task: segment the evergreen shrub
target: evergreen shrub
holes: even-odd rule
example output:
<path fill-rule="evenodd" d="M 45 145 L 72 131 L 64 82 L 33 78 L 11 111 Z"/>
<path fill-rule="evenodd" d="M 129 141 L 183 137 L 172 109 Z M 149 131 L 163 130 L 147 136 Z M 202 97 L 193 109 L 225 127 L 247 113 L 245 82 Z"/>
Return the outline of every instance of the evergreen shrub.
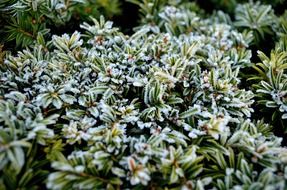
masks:
<path fill-rule="evenodd" d="M 281 144 L 285 134 L 278 136 L 274 134 L 277 126 L 272 126 L 273 121 L 266 119 L 260 107 L 275 114 L 282 123 L 287 119 L 286 98 L 286 89 L 287 41 L 283 29 L 274 30 L 274 37 L 279 41 L 269 55 L 258 50 L 259 64 L 254 64 L 252 60 L 252 49 L 250 45 L 261 39 L 260 25 L 256 30 L 249 30 L 242 15 L 239 24 L 221 11 L 216 12 L 207 18 L 196 12 L 199 8 L 186 2 L 180 5 L 152 0 L 132 1 L 140 5 L 142 13 L 147 13 L 133 35 L 125 35 L 102 17 L 92 20 L 92 24 L 85 22 L 80 26 L 82 32 L 76 31 L 72 34 L 54 35 L 51 40 L 45 40 L 44 36 L 39 34 L 33 44 L 14 55 L 8 53 L 0 68 L 0 189 L 169 189 L 221 189 L 278 189 L 283 190 L 287 188 L 287 149 Z M 248 80 L 240 73 L 247 70 L 254 71 Z M 278 18 L 276 27 L 284 26 L 284 21 Z M 262 24 L 264 33 L 269 26 L 269 20 L 267 25 Z M 273 16 L 272 9 L 264 12 Z M 258 31 L 260 38 L 254 36 Z"/>

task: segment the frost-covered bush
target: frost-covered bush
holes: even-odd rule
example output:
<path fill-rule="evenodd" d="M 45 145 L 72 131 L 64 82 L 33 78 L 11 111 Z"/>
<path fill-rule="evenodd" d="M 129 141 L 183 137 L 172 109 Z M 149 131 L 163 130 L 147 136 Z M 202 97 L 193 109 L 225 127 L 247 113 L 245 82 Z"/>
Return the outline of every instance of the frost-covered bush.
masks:
<path fill-rule="evenodd" d="M 77 20 L 88 20 L 89 16 L 98 17 L 102 14 L 110 17 L 120 12 L 118 0 L 100 0 L 102 1 L 94 0 L 0 0 L 0 25 L 2 21 L 6 28 L 1 28 L 0 35 L 6 35 L 0 42 L 8 42 L 14 40 L 17 46 L 24 47 L 33 43 L 39 32 L 43 35 L 48 35 L 50 31 L 56 27 L 70 26 L 68 28 L 72 26 L 71 22 L 77 22 Z"/>
<path fill-rule="evenodd" d="M 9 56 L 1 67 L 0 82 L 0 185 L 2 189 L 40 188 L 57 189 L 263 189 L 286 189 L 287 150 L 281 146 L 282 139 L 273 135 L 271 126 L 261 121 L 252 121 L 254 93 L 242 85 L 238 74 L 241 69 L 251 65 L 251 51 L 247 48 L 252 38 L 249 33 L 239 33 L 226 23 L 220 22 L 220 18 L 203 19 L 187 9 L 168 6 L 158 13 L 161 22 L 155 25 L 140 26 L 132 36 L 126 36 L 103 19 L 95 20 L 93 26 L 85 23 L 81 26 L 85 33 L 75 32 L 71 35 L 53 36 L 52 40 L 46 43 L 40 35 L 33 49 L 22 50 L 17 56 Z"/>
<path fill-rule="evenodd" d="M 275 31 L 277 28 L 277 19 L 275 15 L 271 5 L 266 5 L 262 4 L 258 1 L 255 3 L 252 2 L 244 4 L 240 4 L 236 7 L 235 12 L 235 20 L 236 18 L 235 26 L 242 30 L 247 30 L 252 32 L 254 36 L 255 40 L 257 44 L 268 35 L 274 36 L 275 35 Z"/>
<path fill-rule="evenodd" d="M 278 116 L 285 120 L 281 122 L 286 132 L 286 125 L 287 113 L 287 77 L 286 73 L 287 65 L 287 37 L 282 37 L 280 41 L 276 45 L 275 49 L 271 51 L 270 56 L 265 55 L 262 51 L 258 51 L 258 56 L 262 62 L 257 63 L 254 67 L 258 73 L 259 74 L 249 79 L 255 80 L 254 87 L 256 91 L 256 95 L 258 99 L 258 103 L 264 105 L 267 112 L 271 111 L 273 112 L 272 116 L 272 120 L 278 120 Z"/>
<path fill-rule="evenodd" d="M 227 0 L 206 0 L 204 1 L 197 1 L 198 3 L 207 8 L 210 9 L 215 10 L 213 9 L 223 10 L 226 12 L 230 13 L 228 14 L 233 14 L 236 12 L 236 8 L 238 4 L 246 3 L 251 2 L 259 2 L 263 4 L 273 5 L 271 6 L 274 8 L 279 9 L 285 5 L 286 5 L 286 1 L 284 0 L 271 0 L 273 1 L 267 0 Z"/>

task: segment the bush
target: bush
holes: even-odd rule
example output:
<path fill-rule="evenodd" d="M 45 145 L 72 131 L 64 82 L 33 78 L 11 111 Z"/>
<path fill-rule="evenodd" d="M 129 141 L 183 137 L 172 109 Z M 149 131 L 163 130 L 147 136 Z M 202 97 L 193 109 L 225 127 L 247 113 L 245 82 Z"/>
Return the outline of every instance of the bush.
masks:
<path fill-rule="evenodd" d="M 116 14 L 120 14 L 119 4 L 119 0 L 106 0 L 102 1 L 90 0 L 2 0 L 0 3 L 0 9 L 1 17 L 0 21 L 2 21 L 5 28 L 2 33 L 7 36 L 2 43 L 4 42 L 15 41 L 17 46 L 21 47 L 25 47 L 32 44 L 39 32 L 43 35 L 48 35 L 52 28 L 54 31 L 56 28 L 73 27 L 68 25 L 71 18 L 75 22 L 86 20 L 90 16 L 98 17 L 104 13 L 107 17 L 111 17 Z"/>
<path fill-rule="evenodd" d="M 49 42 L 40 33 L 32 47 L 19 51 L 17 55 L 7 54 L 5 61 L 0 66 L 0 189 L 7 189 L 186 189 L 286 189 L 287 173 L 287 149 L 281 145 L 283 138 L 274 135 L 275 129 L 258 108 L 261 106 L 277 110 L 281 122 L 286 119 L 285 84 L 286 43 L 283 30 L 280 33 L 281 40 L 269 58 L 259 51 L 260 62 L 256 67 L 252 62 L 252 51 L 249 47 L 253 39 L 253 31 L 239 32 L 229 16 L 219 11 L 206 19 L 192 10 L 198 10 L 194 4 L 185 3 L 180 5 L 147 0 L 142 3 L 138 2 L 144 12 L 154 12 L 142 20 L 141 26 L 137 27 L 135 33 L 129 36 L 122 33 L 103 17 L 92 19 L 93 24 L 83 23 L 81 27 L 82 32 L 76 31 L 72 34 L 54 35 Z M 254 74 L 250 80 L 254 86 L 245 86 L 246 79 L 239 74 L 253 66 L 261 75 Z"/>

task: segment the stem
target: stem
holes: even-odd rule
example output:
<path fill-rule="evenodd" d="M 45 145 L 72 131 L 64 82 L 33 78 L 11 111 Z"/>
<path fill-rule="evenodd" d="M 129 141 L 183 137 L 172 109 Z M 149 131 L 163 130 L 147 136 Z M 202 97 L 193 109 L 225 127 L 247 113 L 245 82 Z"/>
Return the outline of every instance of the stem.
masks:
<path fill-rule="evenodd" d="M 22 29 L 18 29 L 18 31 L 34 39 L 35 39 L 34 35 L 30 33 L 25 31 Z"/>

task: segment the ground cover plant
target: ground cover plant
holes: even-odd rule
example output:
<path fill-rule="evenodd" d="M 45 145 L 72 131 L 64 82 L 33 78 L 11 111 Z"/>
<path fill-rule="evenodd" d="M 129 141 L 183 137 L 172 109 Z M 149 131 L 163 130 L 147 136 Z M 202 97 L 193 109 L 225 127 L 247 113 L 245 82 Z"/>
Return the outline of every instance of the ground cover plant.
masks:
<path fill-rule="evenodd" d="M 37 30 L 37 37 L 16 53 L 4 48 L 6 43 L 0 53 L 0 189 L 155 189 L 235 189 L 287 189 L 287 172 L 286 124 L 287 114 L 287 32 L 286 13 L 277 12 L 275 7 L 284 4 L 284 1 L 274 1 L 272 6 L 263 1 L 259 2 L 233 1 L 236 7 L 229 10 L 215 6 L 211 14 L 200 2 L 153 0 L 131 0 L 121 5 L 138 6 L 139 21 L 130 35 L 124 33 L 110 21 L 102 16 L 85 20 L 76 30 L 50 36 Z"/>
<path fill-rule="evenodd" d="M 3 23 L 3 27 L 0 32 L 1 35 L 5 35 L 4 42 L 15 41 L 16 46 L 20 47 L 24 47 L 33 43 L 39 32 L 43 35 L 48 35 L 59 30 L 64 30 L 68 32 L 70 28 L 74 28 L 74 26 L 91 16 L 98 17 L 102 14 L 109 18 L 120 13 L 120 2 L 117 0 L 104 0 L 100 1 L 94 0 L 2 0 L 0 3 L 1 17 L 0 19 Z"/>

